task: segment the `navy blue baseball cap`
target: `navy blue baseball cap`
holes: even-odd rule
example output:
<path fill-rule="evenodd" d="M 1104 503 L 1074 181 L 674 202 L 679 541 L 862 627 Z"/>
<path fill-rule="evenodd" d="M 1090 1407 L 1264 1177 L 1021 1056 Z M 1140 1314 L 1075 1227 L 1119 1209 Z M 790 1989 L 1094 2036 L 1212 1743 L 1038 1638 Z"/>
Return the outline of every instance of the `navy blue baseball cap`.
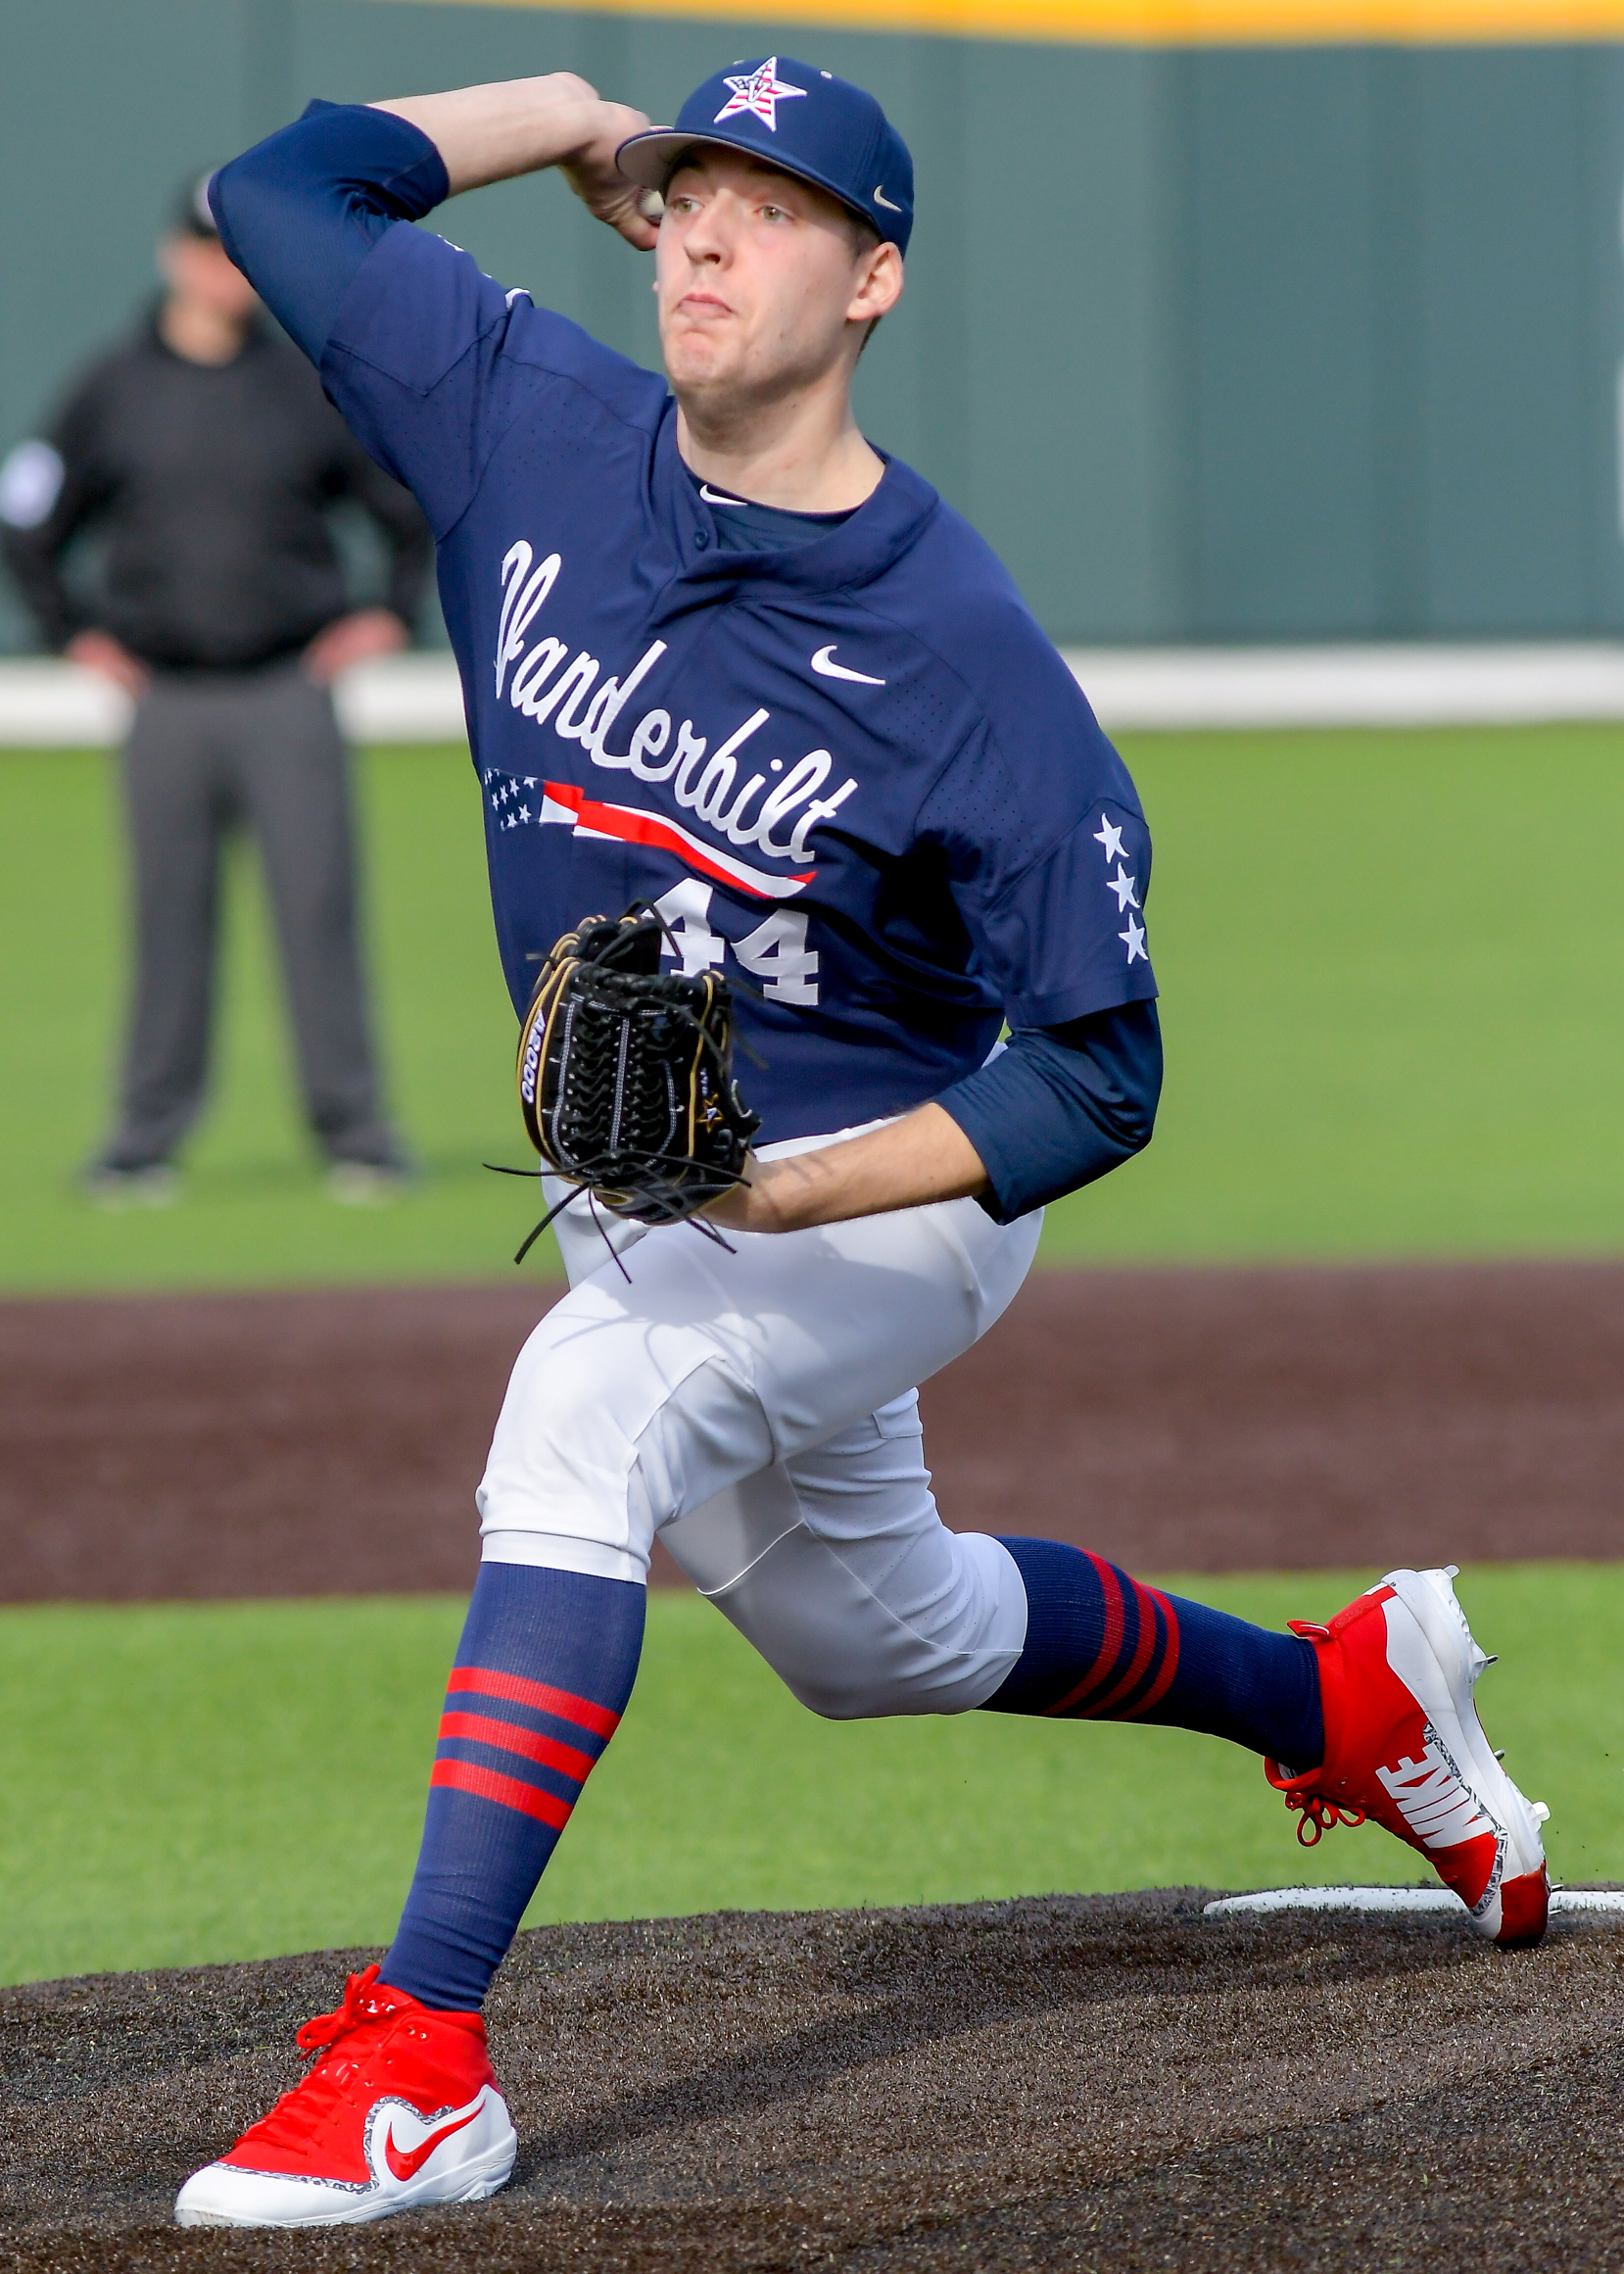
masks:
<path fill-rule="evenodd" d="M 675 126 L 635 135 L 618 150 L 619 169 L 633 180 L 662 192 L 681 154 L 696 145 L 720 145 L 745 153 L 785 172 L 818 185 L 867 220 L 881 237 L 905 252 L 913 223 L 914 180 L 911 155 L 875 97 L 827 72 L 777 56 L 754 62 L 740 61 L 704 82 L 683 105 Z"/>

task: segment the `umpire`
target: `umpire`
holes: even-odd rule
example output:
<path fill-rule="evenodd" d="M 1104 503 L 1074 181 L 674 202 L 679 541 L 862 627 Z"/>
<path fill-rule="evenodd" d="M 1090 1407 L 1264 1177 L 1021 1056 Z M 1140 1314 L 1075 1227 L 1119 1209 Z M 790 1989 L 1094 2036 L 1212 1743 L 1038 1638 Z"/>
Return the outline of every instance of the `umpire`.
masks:
<path fill-rule="evenodd" d="M 136 700 L 122 765 L 134 869 L 135 962 L 117 1128 L 83 1175 L 87 1192 L 108 1204 L 168 1200 L 175 1190 L 173 1160 L 205 1098 L 210 1050 L 220 861 L 226 834 L 245 822 L 256 839 L 275 914 L 307 1118 L 330 1166 L 329 1187 L 337 1199 L 379 1198 L 406 1176 L 406 1161 L 382 1106 L 357 936 L 355 853 L 347 757 L 329 689 L 343 669 L 407 644 L 431 557 L 431 539 L 414 503 L 358 447 L 324 399 L 306 360 L 261 321 L 255 293 L 221 249 L 201 188 L 186 195 L 158 255 L 166 291 L 154 314 L 78 381 L 44 437 L 20 444 L 0 468 L 0 547 L 49 647 L 111 677 Z M 353 610 L 327 514 L 344 500 L 362 507 L 381 532 L 389 554 L 388 605 Z"/>

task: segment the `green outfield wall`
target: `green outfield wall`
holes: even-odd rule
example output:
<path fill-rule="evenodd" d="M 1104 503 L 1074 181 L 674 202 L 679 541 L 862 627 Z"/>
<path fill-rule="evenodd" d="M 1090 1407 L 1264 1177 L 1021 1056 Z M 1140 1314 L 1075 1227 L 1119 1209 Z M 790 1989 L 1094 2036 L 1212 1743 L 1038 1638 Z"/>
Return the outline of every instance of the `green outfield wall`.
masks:
<path fill-rule="evenodd" d="M 348 100 L 565 67 L 661 117 L 719 61 L 754 51 L 798 54 L 872 85 L 911 140 L 921 203 L 906 302 L 864 360 L 861 410 L 870 434 L 922 468 L 989 536 L 1057 638 L 1082 642 L 1587 636 L 1624 631 L 1620 430 L 1624 386 L 1624 48 L 1596 6 L 1563 45 L 1531 39 L 1540 12 L 1498 38 L 1408 39 L 1218 37 L 1189 45 L 1185 19 L 1062 20 L 1069 0 L 1035 0 L 999 39 L 997 5 L 944 18 L 979 28 L 947 31 L 921 6 L 904 28 L 862 29 L 879 12 L 810 8 L 828 21 L 354 0 L 1 0 L 0 445 L 24 433 L 74 364 L 127 317 L 147 287 L 152 242 L 176 183 L 291 115 L 313 93 Z M 450 209 L 445 225 L 505 282 L 525 285 L 644 361 L 656 358 L 646 263 L 589 222 L 557 182 L 485 190 Z"/>

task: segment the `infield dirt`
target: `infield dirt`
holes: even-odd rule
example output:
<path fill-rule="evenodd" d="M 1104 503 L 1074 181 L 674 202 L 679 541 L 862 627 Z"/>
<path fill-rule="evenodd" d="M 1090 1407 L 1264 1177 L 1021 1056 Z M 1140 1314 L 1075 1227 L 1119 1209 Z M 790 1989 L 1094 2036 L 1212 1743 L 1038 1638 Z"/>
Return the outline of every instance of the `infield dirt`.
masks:
<path fill-rule="evenodd" d="M 296 2025 L 335 2002 L 363 1952 L 0 1990 L 0 2266 L 22 2274 L 147 2274 L 150 2269 L 422 2269 L 424 2274 L 1003 2274 L 1005 2270 L 1581 2269 L 1624 2267 L 1624 1930 L 1563 1923 L 1538 1953 L 1499 1955 L 1454 1924 L 1303 1915 L 1214 1927 L 1191 1891 L 889 1912 L 750 1915 L 546 1929 L 521 1937 L 492 2000 L 493 2046 L 523 2142 L 513 2187 L 490 2204 L 316 2236 L 235 2235 L 169 2226 L 172 2191 L 297 2077 Z M 1040 1276 L 985 1342 L 926 1389 L 927 1444 L 950 1523 L 1068 1536 L 1152 1572 L 1616 1554 L 1624 1440 L 1624 1266 L 1503 1266 Z M 510 1358 L 553 1290 L 512 1287 L 0 1304 L 0 1540 L 10 1600 L 305 1594 L 466 1585 L 476 1557 L 470 1497 Z"/>
<path fill-rule="evenodd" d="M 1059 1536 L 1151 1572 L 1618 1555 L 1624 1500 L 1624 1264 L 1577 1263 L 1037 1274 L 982 1342 L 925 1387 L 926 1445 L 945 1521 L 957 1527 Z M 156 1599 L 466 1588 L 478 1558 L 472 1495 L 513 1355 L 559 1288 L 517 1280 L 510 1285 L 0 1303 L 0 1599 Z M 660 1553 L 654 1577 L 678 1576 Z"/>
<path fill-rule="evenodd" d="M 1265 2268 L 1587 2269 L 1624 2265 L 1623 1934 L 1591 1924 L 1560 1925 L 1538 1953 L 1499 1955 L 1456 1924 L 1304 1917 L 1208 1926 L 1197 1891 L 891 1912 L 750 1915 L 543 1930 L 522 1936 L 492 2000 L 493 2049 L 522 2140 L 513 2185 L 493 2202 L 317 2236 L 244 2235 L 168 2226 L 173 2188 L 295 2079 L 294 2026 L 336 1999 L 358 1952 L 190 1972 L 97 1979 L 0 1992 L 6 2073 L 0 2263 L 23 2274 L 147 2274 L 148 2269 L 424 2269 L 426 2274 L 746 2274 L 832 2267 L 853 2274 L 968 2274 L 968 2270 L 1177 2268 L 1207 2274 Z"/>

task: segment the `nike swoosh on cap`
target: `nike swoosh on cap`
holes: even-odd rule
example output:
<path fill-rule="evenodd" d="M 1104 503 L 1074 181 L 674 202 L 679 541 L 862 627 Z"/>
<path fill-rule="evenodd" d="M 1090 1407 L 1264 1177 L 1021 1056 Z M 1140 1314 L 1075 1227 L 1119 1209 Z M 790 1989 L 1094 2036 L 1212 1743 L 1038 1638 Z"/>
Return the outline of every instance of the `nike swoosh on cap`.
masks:
<path fill-rule="evenodd" d="M 477 2104 L 470 2111 L 456 2117 L 430 2134 L 416 2149 L 403 2154 L 397 2152 L 394 2141 L 392 2123 L 385 2142 L 385 2160 L 389 2169 L 397 2180 L 404 2182 L 412 2179 L 440 2145 L 474 2121 L 481 2109 Z"/>
<path fill-rule="evenodd" d="M 811 667 L 818 674 L 839 680 L 874 686 L 886 686 L 885 680 L 843 666 L 834 661 L 835 644 L 831 644 L 815 653 L 811 659 Z"/>
<path fill-rule="evenodd" d="M 903 209 L 885 196 L 882 187 L 877 186 L 873 192 L 874 202 L 890 212 L 900 213 Z"/>

